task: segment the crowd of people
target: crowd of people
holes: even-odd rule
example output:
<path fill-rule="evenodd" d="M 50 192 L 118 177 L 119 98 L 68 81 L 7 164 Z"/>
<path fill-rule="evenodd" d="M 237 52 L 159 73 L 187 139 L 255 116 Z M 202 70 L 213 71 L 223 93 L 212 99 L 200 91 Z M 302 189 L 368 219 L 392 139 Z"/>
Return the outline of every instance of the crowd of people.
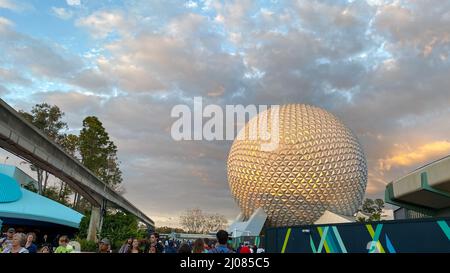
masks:
<path fill-rule="evenodd" d="M 235 249 L 230 245 L 228 232 L 221 230 L 216 233 L 216 240 L 212 240 L 199 238 L 195 240 L 161 239 L 158 233 L 151 233 L 148 239 L 128 238 L 117 251 L 119 253 L 263 253 L 265 249 L 259 248 L 255 245 L 251 246 L 248 242 L 241 244 Z M 14 228 L 9 228 L 4 236 L 0 240 L 0 253 L 69 253 L 74 252 L 73 246 L 69 244 L 70 240 L 66 235 L 57 236 L 57 246 L 47 242 L 47 235 L 43 237 L 40 244 L 36 244 L 36 234 L 32 233 L 24 234 L 26 233 L 16 232 Z M 97 253 L 111 253 L 113 252 L 109 238 L 103 238 L 98 245 Z"/>
<path fill-rule="evenodd" d="M 121 253 L 264 253 L 264 248 L 259 248 L 255 245 L 251 246 L 249 241 L 239 245 L 238 249 L 234 249 L 229 242 L 229 237 L 227 231 L 221 230 L 216 233 L 216 240 L 205 239 L 199 238 L 195 240 L 182 240 L 172 239 L 160 240 L 158 233 L 152 233 L 149 241 L 145 240 L 139 240 L 135 238 L 129 238 L 120 248 L 118 252 Z"/>

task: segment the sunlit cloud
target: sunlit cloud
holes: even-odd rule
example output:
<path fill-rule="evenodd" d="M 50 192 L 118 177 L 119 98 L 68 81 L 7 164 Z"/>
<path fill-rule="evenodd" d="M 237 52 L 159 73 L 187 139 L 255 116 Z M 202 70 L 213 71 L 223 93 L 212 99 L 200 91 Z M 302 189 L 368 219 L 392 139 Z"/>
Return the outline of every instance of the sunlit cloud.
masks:
<path fill-rule="evenodd" d="M 446 155 L 450 153 L 450 141 L 437 141 L 429 143 L 416 147 L 409 147 L 401 146 L 400 150 L 396 153 L 388 158 L 379 160 L 379 165 L 381 170 L 389 170 L 396 167 L 403 167 L 415 165 L 420 163 L 424 163 L 432 159 L 436 159 L 440 156 Z"/>

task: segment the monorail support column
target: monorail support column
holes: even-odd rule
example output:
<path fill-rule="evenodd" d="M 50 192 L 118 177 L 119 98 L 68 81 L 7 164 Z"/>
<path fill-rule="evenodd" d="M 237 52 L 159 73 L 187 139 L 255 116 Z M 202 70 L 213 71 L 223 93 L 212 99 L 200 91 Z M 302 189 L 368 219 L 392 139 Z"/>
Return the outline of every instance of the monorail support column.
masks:
<path fill-rule="evenodd" d="M 103 199 L 101 203 L 101 207 L 98 207 L 92 206 L 91 213 L 90 221 L 88 230 L 87 239 L 88 240 L 97 242 L 97 234 L 101 235 L 103 220 L 106 214 L 107 208 L 107 200 Z"/>
<path fill-rule="evenodd" d="M 100 225 L 102 216 L 101 213 L 101 208 L 92 206 L 90 220 L 87 235 L 87 240 L 97 242 L 97 233 L 99 230 Z"/>

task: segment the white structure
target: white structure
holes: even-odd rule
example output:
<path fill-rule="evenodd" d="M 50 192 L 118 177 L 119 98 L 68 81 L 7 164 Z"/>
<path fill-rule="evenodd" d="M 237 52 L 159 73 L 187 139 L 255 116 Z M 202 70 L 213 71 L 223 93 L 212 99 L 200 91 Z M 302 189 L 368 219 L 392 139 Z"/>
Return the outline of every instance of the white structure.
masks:
<path fill-rule="evenodd" d="M 327 210 L 323 213 L 323 215 L 319 217 L 319 219 L 314 222 L 315 225 L 326 224 L 348 223 L 355 222 L 355 221 L 352 217 L 346 216 L 331 212 Z"/>
<path fill-rule="evenodd" d="M 243 213 L 240 213 L 239 215 L 231 225 L 228 229 L 229 234 L 234 238 L 245 236 L 259 236 L 263 228 L 265 222 L 267 218 L 267 215 L 262 208 L 257 208 L 251 216 L 248 221 L 242 221 L 245 219 Z"/>

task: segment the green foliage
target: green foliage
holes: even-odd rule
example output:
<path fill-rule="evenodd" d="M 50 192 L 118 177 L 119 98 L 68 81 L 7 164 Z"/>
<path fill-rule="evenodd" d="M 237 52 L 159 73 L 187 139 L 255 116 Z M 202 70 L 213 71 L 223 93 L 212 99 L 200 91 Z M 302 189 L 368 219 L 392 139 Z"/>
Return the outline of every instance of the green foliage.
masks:
<path fill-rule="evenodd" d="M 42 103 L 40 104 L 36 104 L 32 109 L 30 113 L 23 111 L 18 112 L 28 121 L 40 130 L 52 140 L 60 144 L 65 137 L 63 131 L 68 128 L 66 122 L 62 121 L 62 119 L 65 114 L 61 111 L 59 107 L 55 105 L 52 106 L 46 103 Z M 54 200 L 58 201 L 59 197 L 59 194 L 53 194 L 54 189 L 47 189 L 47 184 L 49 176 L 49 173 L 37 167 L 38 166 L 31 165 L 30 168 L 37 173 L 38 181 L 38 187 L 37 191 L 38 193 Z"/>
<path fill-rule="evenodd" d="M 52 106 L 46 103 L 34 105 L 30 113 L 20 111 L 23 117 L 39 129 L 51 139 L 59 144 L 68 153 L 76 158 L 80 158 L 81 162 L 105 183 L 117 191 L 120 189 L 120 185 L 122 181 L 122 173 L 119 167 L 119 162 L 117 156 L 117 147 L 110 139 L 108 134 L 102 124 L 97 117 L 92 116 L 86 117 L 83 121 L 83 127 L 79 136 L 71 134 L 66 135 L 62 132 L 67 128 L 67 124 L 62 121 L 64 114 L 56 105 Z M 132 237 L 142 238 L 145 234 L 145 230 L 139 229 L 137 218 L 131 215 L 120 212 L 108 211 L 107 215 L 104 217 L 102 234 L 99 234 L 99 238 L 108 237 L 112 244 L 113 249 L 121 245 L 127 238 Z M 60 181 L 60 185 L 46 185 L 50 174 L 31 164 L 31 169 L 37 172 L 38 180 L 38 192 L 47 197 L 63 204 L 69 207 L 71 200 L 68 199 L 73 193 L 66 183 Z M 80 229 L 78 234 L 79 238 L 86 238 L 90 217 L 90 204 L 83 198 L 76 193 L 73 199 L 73 207 L 85 215 L 80 224 Z M 82 245 L 83 251 L 97 251 L 97 244 L 84 240 L 79 240 Z M 26 187 L 31 188 L 28 184 Z"/>
<path fill-rule="evenodd" d="M 61 194 L 61 189 L 56 186 L 48 186 L 43 192 L 43 196 L 45 196 L 48 198 L 58 202 L 66 206 L 70 206 L 70 204 L 69 197 L 67 193 L 69 190 L 70 189 L 66 188 L 66 191 Z"/>
<path fill-rule="evenodd" d="M 90 211 L 86 211 L 86 213 L 84 213 L 84 217 L 81 219 L 79 227 L 79 230 L 77 234 L 77 237 L 82 238 L 86 238 L 87 236 L 88 226 L 89 228 L 90 214 L 91 214 Z"/>
<path fill-rule="evenodd" d="M 79 149 L 79 139 L 77 135 L 71 134 L 67 134 L 69 135 L 65 135 L 60 144 L 64 148 L 66 152 L 75 157 L 76 157 L 76 153 Z"/>
<path fill-rule="evenodd" d="M 139 229 L 138 224 L 138 219 L 133 215 L 125 213 L 118 211 L 108 211 L 106 215 L 103 220 L 103 224 L 101 234 L 97 234 L 99 239 L 104 238 L 108 238 L 111 242 L 111 246 L 113 250 L 117 250 L 128 238 L 132 237 L 140 239 L 145 237 L 145 230 Z M 80 238 L 86 238 L 89 225 L 90 217 L 90 213 L 87 213 L 80 223 L 79 231 L 77 236 Z"/>
<path fill-rule="evenodd" d="M 162 227 L 156 227 L 156 229 L 155 231 L 161 234 L 169 234 L 173 232 L 178 233 L 185 233 L 185 231 L 183 229 L 179 228 L 175 228 L 164 226 Z"/>
<path fill-rule="evenodd" d="M 38 190 L 34 184 L 33 182 L 29 182 L 29 183 L 23 186 L 23 188 L 24 188 L 35 193 L 39 192 L 38 191 Z"/>
<path fill-rule="evenodd" d="M 367 214 L 369 215 L 369 219 L 367 219 L 360 217 L 356 220 L 359 222 L 364 222 L 369 221 L 367 222 L 374 221 L 380 221 L 383 208 L 384 208 L 384 201 L 381 199 L 375 199 L 375 200 L 367 198 L 364 202 L 362 208 L 362 212 Z"/>
<path fill-rule="evenodd" d="M 82 253 L 83 252 L 97 252 L 98 248 L 98 244 L 96 242 L 87 240 L 88 239 L 82 239 L 81 237 L 77 237 L 76 240 L 77 241 L 80 243 Z"/>
<path fill-rule="evenodd" d="M 105 237 L 111 240 L 112 249 L 116 249 L 120 247 L 123 243 L 125 241 L 130 237 L 138 238 L 142 238 L 143 234 L 139 232 L 138 227 L 138 220 L 135 216 L 121 212 L 117 212 L 113 214 L 107 214 L 104 220 L 101 235 L 102 238 Z"/>
<path fill-rule="evenodd" d="M 64 136 L 60 132 L 65 129 L 67 129 L 67 124 L 61 120 L 65 114 L 61 111 L 59 107 L 55 105 L 52 106 L 46 103 L 40 103 L 42 104 L 37 104 L 32 108 L 31 113 L 27 113 L 23 111 L 19 111 L 25 119 L 26 119 L 39 129 L 51 139 L 57 142 Z"/>
<path fill-rule="evenodd" d="M 119 168 L 119 164 L 117 156 L 117 147 L 110 139 L 108 134 L 100 121 L 94 116 L 88 116 L 83 121 L 83 127 L 80 133 L 79 140 L 79 147 L 82 163 L 95 174 L 105 183 L 114 188 L 117 189 L 122 181 L 122 174 Z"/>

